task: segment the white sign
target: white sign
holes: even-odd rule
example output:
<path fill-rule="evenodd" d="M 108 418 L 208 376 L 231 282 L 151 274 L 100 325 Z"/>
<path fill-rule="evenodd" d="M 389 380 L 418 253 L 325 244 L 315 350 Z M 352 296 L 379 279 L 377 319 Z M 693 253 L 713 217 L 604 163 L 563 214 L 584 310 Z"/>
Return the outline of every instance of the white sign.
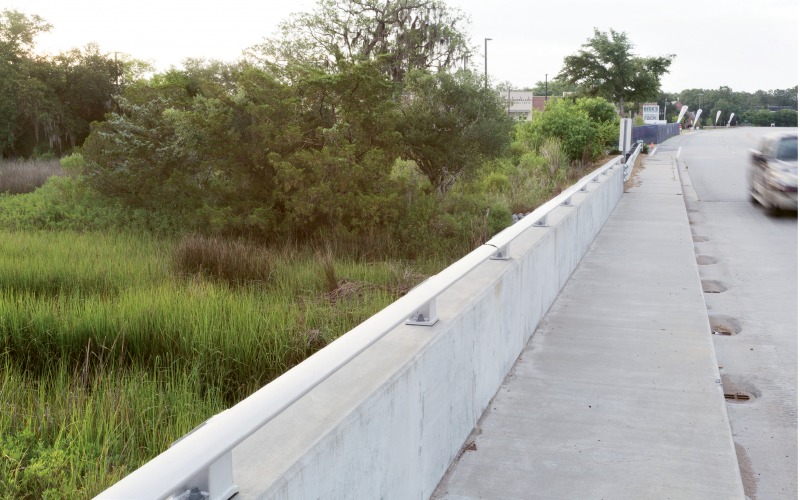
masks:
<path fill-rule="evenodd" d="M 721 110 L 719 110 L 716 115 L 714 126 L 716 127 L 717 122 L 719 119 L 721 112 Z"/>
<path fill-rule="evenodd" d="M 733 118 L 735 113 L 731 113 L 728 124 L 728 128 L 731 125 L 732 121 Z"/>
<path fill-rule="evenodd" d="M 678 118 L 675 122 L 680 123 L 684 115 L 688 110 L 688 106 L 686 106 L 684 105 L 681 110 Z"/>
<path fill-rule="evenodd" d="M 509 112 L 526 113 L 531 113 L 533 105 L 533 92 L 528 92 L 514 91 L 510 92 L 510 97 L 508 91 L 499 91 L 498 94 L 503 98 L 507 100 L 508 104 L 507 104 Z"/>
<path fill-rule="evenodd" d="M 696 115 L 694 122 L 692 126 L 692 128 L 693 130 L 698 123 L 700 116 L 702 113 L 702 109 L 699 109 Z"/>
<path fill-rule="evenodd" d="M 650 120 L 651 121 L 659 120 L 660 115 L 659 112 L 659 105 L 644 105 L 643 108 L 643 120 L 646 122 Z"/>

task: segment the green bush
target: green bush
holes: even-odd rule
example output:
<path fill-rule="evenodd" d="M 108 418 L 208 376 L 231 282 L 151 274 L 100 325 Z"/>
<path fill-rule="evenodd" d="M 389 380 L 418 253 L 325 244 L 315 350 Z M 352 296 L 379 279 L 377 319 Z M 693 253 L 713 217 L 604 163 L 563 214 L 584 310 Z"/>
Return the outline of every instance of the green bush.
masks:
<path fill-rule="evenodd" d="M 124 206 L 119 202 L 101 195 L 85 184 L 80 175 L 63 177 L 50 177 L 43 186 L 31 193 L 18 195 L 0 194 L 0 227 L 9 229 L 88 230 L 123 229 L 140 230 L 160 234 L 177 234 L 193 228 L 192 224 L 180 212 L 174 211 L 137 209 Z"/>
<path fill-rule="evenodd" d="M 618 119 L 612 104 L 601 98 L 579 98 L 574 101 L 570 99 L 554 99 L 548 102 L 544 112 L 535 112 L 531 121 L 518 125 L 516 129 L 515 140 L 530 151 L 538 152 L 547 137 L 559 139 L 569 161 L 580 160 L 584 163 L 602 154 L 607 146 L 618 133 Z"/>

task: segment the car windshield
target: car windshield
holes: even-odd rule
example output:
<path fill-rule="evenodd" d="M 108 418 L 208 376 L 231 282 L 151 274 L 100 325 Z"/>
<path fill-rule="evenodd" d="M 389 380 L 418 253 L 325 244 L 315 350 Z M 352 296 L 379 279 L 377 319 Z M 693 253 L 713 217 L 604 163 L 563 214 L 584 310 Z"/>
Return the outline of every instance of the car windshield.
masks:
<path fill-rule="evenodd" d="M 778 150 L 777 154 L 777 158 L 783 160 L 797 160 L 798 156 L 798 137 L 792 137 L 790 138 L 785 138 L 780 141 Z"/>

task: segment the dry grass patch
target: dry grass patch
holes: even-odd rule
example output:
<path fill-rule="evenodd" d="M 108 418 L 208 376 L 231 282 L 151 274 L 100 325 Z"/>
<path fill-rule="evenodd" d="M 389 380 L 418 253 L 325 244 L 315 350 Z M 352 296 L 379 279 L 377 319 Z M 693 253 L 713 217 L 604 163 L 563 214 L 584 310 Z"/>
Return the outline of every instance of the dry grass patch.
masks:
<path fill-rule="evenodd" d="M 191 234 L 176 245 L 173 251 L 173 261 L 176 272 L 181 275 L 204 275 L 213 279 L 233 285 L 242 285 L 250 283 L 259 284 L 267 284 L 272 276 L 273 268 L 273 260 L 271 254 L 265 249 L 251 244 L 195 234 Z"/>
<path fill-rule="evenodd" d="M 33 192 L 37 188 L 42 186 L 51 176 L 61 176 L 65 175 L 58 159 L 51 160 L 37 160 L 33 161 L 17 160 L 6 160 L 0 161 L 0 193 L 20 194 Z"/>

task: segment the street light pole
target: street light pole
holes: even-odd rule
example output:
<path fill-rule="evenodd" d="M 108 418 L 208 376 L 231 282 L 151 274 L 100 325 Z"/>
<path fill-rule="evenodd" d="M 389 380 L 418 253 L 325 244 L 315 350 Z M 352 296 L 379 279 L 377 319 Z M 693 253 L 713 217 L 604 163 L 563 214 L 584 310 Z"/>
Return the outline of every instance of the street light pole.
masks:
<path fill-rule="evenodd" d="M 547 103 L 547 73 L 545 73 L 544 76 L 544 102 Z"/>
<path fill-rule="evenodd" d="M 490 38 L 485 38 L 485 88 L 488 87 L 488 41 L 493 40 Z"/>

